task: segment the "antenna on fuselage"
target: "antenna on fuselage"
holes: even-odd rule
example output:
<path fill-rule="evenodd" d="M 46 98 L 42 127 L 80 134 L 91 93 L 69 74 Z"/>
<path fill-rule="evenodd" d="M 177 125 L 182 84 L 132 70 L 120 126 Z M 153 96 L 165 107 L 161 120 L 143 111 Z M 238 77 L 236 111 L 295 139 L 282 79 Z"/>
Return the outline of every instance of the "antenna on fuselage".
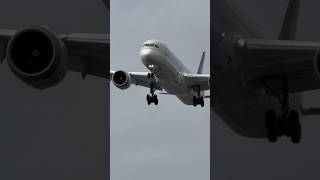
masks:
<path fill-rule="evenodd" d="M 284 20 L 282 26 L 281 31 L 279 36 L 279 40 L 294 40 L 296 35 L 297 27 L 298 23 L 299 13 L 301 5 L 301 0 L 290 0 L 287 8 Z"/>
<path fill-rule="evenodd" d="M 203 70 L 203 66 L 205 58 L 205 56 L 206 52 L 204 51 L 202 55 L 200 63 L 198 69 L 197 74 L 202 74 Z"/>

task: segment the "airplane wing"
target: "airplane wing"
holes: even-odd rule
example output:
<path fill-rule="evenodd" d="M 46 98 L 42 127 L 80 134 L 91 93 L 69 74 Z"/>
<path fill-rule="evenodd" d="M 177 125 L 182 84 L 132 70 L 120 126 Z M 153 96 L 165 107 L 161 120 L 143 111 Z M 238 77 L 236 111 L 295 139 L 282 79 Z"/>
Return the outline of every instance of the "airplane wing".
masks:
<path fill-rule="evenodd" d="M 235 53 L 242 61 L 240 66 L 244 66 L 247 80 L 259 79 L 263 79 L 275 88 L 281 88 L 281 84 L 279 84 L 279 80 L 282 75 L 287 75 L 289 92 L 293 93 L 296 92 L 300 92 L 320 88 L 319 67 L 318 60 L 319 62 L 318 52 L 320 48 L 320 43 L 316 42 L 291 41 L 259 39 L 241 39 L 237 41 L 239 49 Z"/>
<path fill-rule="evenodd" d="M 159 84 L 156 78 L 148 78 L 148 72 L 128 72 L 128 76 L 129 75 L 131 79 L 131 83 L 137 85 L 137 86 L 141 86 L 145 87 L 150 88 L 151 83 L 153 83 L 156 90 L 161 90 L 163 89 Z M 113 75 L 116 72 L 114 71 L 110 71 L 110 79 L 112 79 Z"/>
<path fill-rule="evenodd" d="M 210 76 L 209 74 L 184 74 L 184 80 L 186 84 L 190 87 L 192 87 L 199 86 L 201 91 L 207 90 L 211 89 L 210 88 L 209 84 Z"/>
<path fill-rule="evenodd" d="M 109 44 L 110 40 L 108 35 L 104 34 L 69 34 L 67 35 L 62 35 L 60 36 L 65 43 L 70 58 L 68 66 L 70 70 L 82 73 L 83 78 L 88 74 L 99 77 L 106 78 L 108 77 L 109 69 L 109 65 L 108 61 L 109 55 Z"/>
<path fill-rule="evenodd" d="M 83 78 L 88 74 L 99 77 L 107 78 L 109 71 L 109 66 L 108 62 L 109 54 L 109 36 L 105 34 L 65 34 L 59 36 L 66 46 L 69 57 L 68 66 L 69 70 L 70 70 L 82 73 Z M 0 29 L 0 62 L 4 61 L 6 54 L 6 47 L 10 39 L 14 36 L 17 31 L 15 30 Z"/>

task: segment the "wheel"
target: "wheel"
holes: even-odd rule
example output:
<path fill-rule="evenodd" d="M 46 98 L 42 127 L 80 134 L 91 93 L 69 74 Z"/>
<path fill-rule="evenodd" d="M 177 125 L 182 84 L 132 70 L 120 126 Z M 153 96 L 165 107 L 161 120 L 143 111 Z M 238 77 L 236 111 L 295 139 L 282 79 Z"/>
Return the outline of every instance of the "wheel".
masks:
<path fill-rule="evenodd" d="M 268 132 L 269 131 L 276 131 L 277 127 L 277 119 L 276 112 L 272 109 L 268 109 L 265 114 L 265 126 Z"/>
<path fill-rule="evenodd" d="M 153 78 L 154 78 L 154 74 L 152 73 L 150 73 L 150 77 Z"/>
<path fill-rule="evenodd" d="M 197 104 L 197 97 L 195 96 L 193 96 L 193 104 L 196 108 Z"/>
<path fill-rule="evenodd" d="M 288 126 L 289 134 L 291 138 L 291 141 L 296 144 L 297 143 L 299 143 L 301 139 L 301 132 L 302 130 L 301 125 L 299 119 L 299 114 L 297 110 L 293 110 L 289 113 L 288 120 Z"/>
<path fill-rule="evenodd" d="M 276 142 L 278 138 L 277 134 L 275 133 L 269 132 L 268 134 L 268 138 L 269 142 Z"/>
<path fill-rule="evenodd" d="M 147 77 L 150 78 L 150 73 L 149 74 L 148 72 Z"/>
<path fill-rule="evenodd" d="M 278 137 L 278 120 L 276 114 L 276 112 L 272 109 L 268 109 L 265 114 L 265 126 L 268 133 L 268 138 L 270 142 L 276 142 Z"/>
<path fill-rule="evenodd" d="M 149 94 L 146 96 L 146 98 L 149 106 L 151 103 L 151 98 Z"/>
<path fill-rule="evenodd" d="M 158 105 L 158 99 L 156 94 L 154 97 L 154 101 L 155 105 Z"/>
<path fill-rule="evenodd" d="M 300 122 L 298 126 L 297 124 L 297 127 L 296 132 L 292 135 L 291 136 L 291 141 L 295 144 L 296 144 L 300 143 L 302 134 L 302 129 L 300 124 Z"/>
<path fill-rule="evenodd" d="M 200 100 L 201 107 L 204 107 L 204 98 L 202 96 Z"/>

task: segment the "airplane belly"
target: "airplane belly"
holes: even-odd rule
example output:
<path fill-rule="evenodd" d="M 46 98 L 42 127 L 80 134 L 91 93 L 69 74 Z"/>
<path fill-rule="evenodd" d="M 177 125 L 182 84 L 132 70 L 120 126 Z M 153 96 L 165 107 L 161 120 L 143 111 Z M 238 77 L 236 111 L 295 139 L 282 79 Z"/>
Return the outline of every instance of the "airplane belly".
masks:
<path fill-rule="evenodd" d="M 265 113 L 267 109 L 271 108 L 280 110 L 280 107 L 275 99 L 271 99 L 266 95 L 258 99 L 254 102 L 243 103 L 237 104 L 230 106 L 213 106 L 212 109 L 229 127 L 237 133 L 241 135 L 246 137 L 257 138 L 263 138 L 267 137 L 267 132 L 265 128 Z"/>
<path fill-rule="evenodd" d="M 166 60 L 158 61 L 158 62 L 157 66 L 159 67 L 152 72 L 159 78 L 159 82 L 161 85 L 168 93 L 177 95 L 178 94 L 183 94 L 182 96 L 191 92 L 192 92 L 182 81 L 181 83 L 180 77 L 179 79 L 180 74 L 179 70 L 172 64 L 170 62 L 168 59 L 164 59 Z M 168 57 L 164 57 L 162 58 L 166 58 Z"/>
<path fill-rule="evenodd" d="M 265 114 L 266 110 L 271 108 L 276 110 L 280 114 L 280 105 L 277 99 L 273 96 L 269 96 L 261 86 L 259 87 L 249 86 L 245 85 L 241 79 L 241 75 L 237 76 L 233 76 L 231 79 L 230 73 L 225 73 L 221 74 L 217 73 L 214 80 L 213 91 L 212 105 L 211 109 L 233 130 L 239 134 L 243 136 L 254 138 L 263 138 L 267 136 L 267 133 L 265 127 Z"/>

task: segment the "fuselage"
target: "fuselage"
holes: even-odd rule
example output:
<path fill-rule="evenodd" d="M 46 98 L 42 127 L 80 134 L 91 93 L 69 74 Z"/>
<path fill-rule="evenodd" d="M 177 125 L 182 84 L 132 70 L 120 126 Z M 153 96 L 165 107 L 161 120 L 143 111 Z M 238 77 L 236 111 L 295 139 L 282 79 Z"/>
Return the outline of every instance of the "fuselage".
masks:
<path fill-rule="evenodd" d="M 142 63 L 154 74 L 157 82 L 170 94 L 176 95 L 183 103 L 189 105 L 193 105 L 193 97 L 194 93 L 193 90 L 188 87 L 183 81 L 183 74 L 190 72 L 184 65 L 169 49 L 166 45 L 157 40 L 149 40 L 144 43 L 140 53 Z"/>
<path fill-rule="evenodd" d="M 225 122 L 236 132 L 241 135 L 254 138 L 263 138 L 267 136 L 267 132 L 265 126 L 265 113 L 267 109 L 271 108 L 276 110 L 279 115 L 281 111 L 281 107 L 277 98 L 268 95 L 265 90 L 264 86 L 258 82 L 253 83 L 244 81 L 244 73 L 233 67 L 233 62 L 230 58 L 230 53 L 232 53 L 232 46 L 229 41 L 239 36 L 245 37 L 256 38 L 256 37 L 263 38 L 263 36 L 242 20 L 234 10 L 225 1 L 219 0 L 215 0 L 213 3 L 213 15 L 212 24 L 213 44 L 211 45 L 212 49 L 213 57 L 212 61 L 213 65 L 211 71 L 213 72 L 212 79 L 213 95 L 211 107 L 215 112 Z M 290 95 L 290 107 L 298 107 L 300 102 L 298 95 Z"/>

